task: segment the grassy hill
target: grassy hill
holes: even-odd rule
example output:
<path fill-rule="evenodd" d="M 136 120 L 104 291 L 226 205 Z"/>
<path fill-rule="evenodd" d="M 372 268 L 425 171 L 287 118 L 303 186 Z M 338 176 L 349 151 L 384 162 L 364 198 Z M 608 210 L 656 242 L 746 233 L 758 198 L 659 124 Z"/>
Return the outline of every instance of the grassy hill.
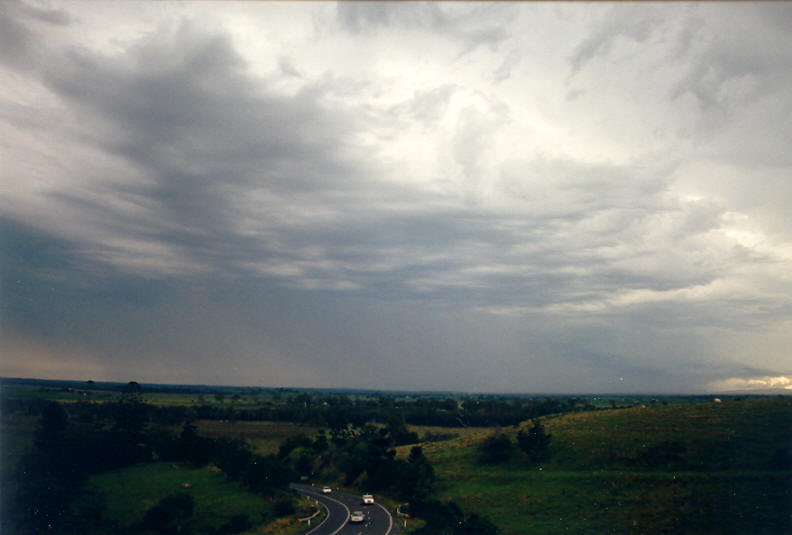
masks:
<path fill-rule="evenodd" d="M 546 429 L 552 436 L 550 458 L 539 466 L 533 465 L 516 449 L 504 464 L 482 465 L 477 446 L 491 430 L 460 430 L 456 439 L 424 445 L 424 451 L 435 467 L 439 479 L 438 494 L 443 498 L 456 500 L 464 509 L 489 516 L 507 535 L 561 533 L 602 533 L 779 534 L 792 532 L 792 474 L 789 463 L 792 446 L 792 398 L 768 398 L 716 403 L 712 402 L 578 413 L 543 419 Z M 514 439 L 519 429 L 509 428 L 500 430 Z"/>

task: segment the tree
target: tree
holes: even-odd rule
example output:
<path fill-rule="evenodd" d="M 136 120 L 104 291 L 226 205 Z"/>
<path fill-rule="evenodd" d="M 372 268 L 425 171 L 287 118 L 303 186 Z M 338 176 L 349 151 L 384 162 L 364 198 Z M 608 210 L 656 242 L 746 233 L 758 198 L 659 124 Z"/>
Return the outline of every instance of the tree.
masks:
<path fill-rule="evenodd" d="M 316 452 L 321 453 L 328 449 L 329 445 L 327 438 L 323 429 L 320 429 L 317 437 L 314 441 L 312 447 Z"/>
<path fill-rule="evenodd" d="M 402 418 L 396 415 L 391 415 L 388 420 L 388 432 L 393 445 L 397 446 L 414 443 L 418 441 L 418 437 L 417 433 L 409 431 Z"/>
<path fill-rule="evenodd" d="M 278 489 L 285 486 L 295 478 L 295 474 L 288 465 L 279 461 L 275 456 L 266 456 L 252 455 L 250 461 L 242 474 L 242 478 L 245 485 L 253 491 L 271 495 Z"/>
<path fill-rule="evenodd" d="M 220 438 L 216 443 L 216 456 L 215 463 L 231 480 L 237 480 L 243 477 L 246 468 L 252 460 L 253 456 L 245 443 L 237 439 Z"/>
<path fill-rule="evenodd" d="M 551 439 L 551 435 L 546 433 L 544 427 L 539 420 L 533 420 L 531 428 L 527 431 L 521 430 L 517 436 L 517 446 L 534 462 L 538 462 L 547 458 L 549 452 L 548 448 Z"/>
<path fill-rule="evenodd" d="M 508 436 L 500 432 L 497 432 L 485 438 L 479 446 L 479 451 L 482 461 L 487 464 L 492 464 L 504 462 L 510 457 L 513 447 L 511 440 Z"/>
<path fill-rule="evenodd" d="M 142 388 L 138 382 L 134 381 L 130 381 L 123 387 L 122 392 L 122 396 L 131 396 L 140 397 L 142 392 Z"/>
<path fill-rule="evenodd" d="M 198 435 L 196 426 L 191 422 L 185 422 L 178 441 L 178 452 L 179 458 L 187 461 L 195 467 L 200 467 L 204 466 L 209 462 L 211 454 L 211 445 L 210 440 Z"/>
<path fill-rule="evenodd" d="M 141 397 L 142 388 L 136 381 L 131 381 L 123 387 L 121 397 L 115 405 L 115 415 L 114 430 L 131 435 L 139 435 L 142 431 L 148 420 L 148 410 Z"/>
<path fill-rule="evenodd" d="M 46 449 L 57 446 L 60 441 L 61 436 L 68 426 L 68 418 L 66 413 L 61 404 L 54 402 L 50 402 L 45 406 L 39 421 L 39 426 L 35 433 L 34 442 L 38 448 Z"/>
<path fill-rule="evenodd" d="M 280 445 L 278 453 L 278 460 L 285 460 L 293 450 L 299 448 L 311 448 L 313 445 L 313 441 L 305 435 L 300 434 L 286 438 Z"/>
<path fill-rule="evenodd" d="M 283 496 L 274 503 L 273 509 L 273 513 L 278 517 L 288 516 L 295 513 L 295 509 L 294 505 L 293 500 L 287 497 Z"/>
<path fill-rule="evenodd" d="M 411 450 L 405 468 L 402 473 L 400 484 L 400 490 L 409 503 L 420 503 L 425 501 L 431 493 L 435 480 L 435 474 L 432 466 L 428 459 L 424 456 L 420 446 L 414 446 Z"/>
<path fill-rule="evenodd" d="M 164 498 L 155 506 L 149 509 L 144 516 L 144 523 L 145 527 L 158 533 L 173 533 L 177 534 L 185 532 L 185 522 L 193 515 L 194 507 L 194 499 L 190 494 L 184 493 L 177 493 Z"/>

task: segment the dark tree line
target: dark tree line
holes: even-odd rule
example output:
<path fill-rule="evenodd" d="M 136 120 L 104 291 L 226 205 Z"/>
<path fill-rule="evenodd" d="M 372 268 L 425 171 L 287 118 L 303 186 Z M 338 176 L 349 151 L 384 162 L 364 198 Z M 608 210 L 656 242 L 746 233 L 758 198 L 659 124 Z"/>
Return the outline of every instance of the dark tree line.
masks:
<path fill-rule="evenodd" d="M 144 405 L 145 420 L 170 426 L 188 420 L 271 421 L 290 422 L 332 429 L 350 426 L 360 427 L 369 422 L 385 424 L 396 418 L 409 425 L 418 425 L 452 427 L 469 426 L 508 426 L 544 415 L 594 408 L 578 398 L 547 397 L 543 398 L 471 397 L 458 400 L 427 397 L 409 398 L 396 398 L 385 396 L 366 398 L 350 398 L 344 395 L 314 395 L 303 393 L 298 395 L 282 397 L 277 403 L 267 402 L 263 406 L 247 407 L 243 404 L 205 403 L 194 406 L 166 406 Z M 114 404 L 87 400 L 72 404 L 68 411 L 83 421 L 101 421 L 115 416 Z M 6 399 L 3 403 L 4 411 L 39 414 L 44 404 L 39 400 Z"/>

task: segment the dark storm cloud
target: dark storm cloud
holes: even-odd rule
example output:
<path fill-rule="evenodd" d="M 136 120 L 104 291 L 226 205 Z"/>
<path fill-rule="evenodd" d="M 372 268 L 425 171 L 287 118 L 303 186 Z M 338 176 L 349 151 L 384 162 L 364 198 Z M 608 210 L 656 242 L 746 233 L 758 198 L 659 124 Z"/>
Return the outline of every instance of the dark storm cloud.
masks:
<path fill-rule="evenodd" d="M 200 192 L 210 192 L 213 180 L 219 188 L 221 179 L 231 185 L 260 183 L 269 188 L 297 189 L 308 186 L 308 171 L 325 170 L 325 179 L 331 179 L 342 170 L 333 155 L 345 133 L 344 123 L 320 106 L 321 88 L 307 90 L 294 97 L 286 98 L 260 92 L 244 71 L 244 64 L 225 37 L 204 34 L 185 25 L 172 34 L 148 40 L 122 56 L 100 57 L 74 51 L 64 66 L 48 73 L 48 83 L 55 91 L 76 103 L 101 126 L 110 126 L 112 131 L 102 132 L 105 146 L 144 166 L 164 182 L 174 173 L 184 174 L 165 186 L 161 195 L 164 205 L 174 201 L 172 189 L 187 190 L 179 181 L 184 180 Z"/>
<path fill-rule="evenodd" d="M 136 165 L 137 179 L 104 182 L 87 197 L 82 191 L 51 193 L 54 202 L 71 206 L 95 225 L 97 244 L 83 244 L 83 252 L 99 251 L 98 258 L 117 266 L 134 254 L 107 243 L 125 239 L 156 246 L 150 253 L 144 249 L 125 269 L 157 268 L 157 253 L 163 247 L 197 269 L 232 275 L 248 268 L 293 287 L 333 287 L 363 290 L 391 288 L 392 297 L 414 292 L 482 304 L 487 301 L 536 307 L 567 300 L 564 293 L 582 283 L 580 277 L 556 271 L 578 260 L 562 237 L 593 215 L 634 203 L 635 198 L 651 199 L 657 183 L 636 181 L 617 168 L 588 168 L 557 161 L 522 168 L 506 189 L 533 202 L 533 185 L 560 180 L 565 202 L 556 209 L 537 202 L 537 212 L 508 216 L 485 210 L 421 208 L 427 200 L 370 178 L 362 182 L 365 164 L 343 161 L 343 141 L 357 126 L 349 114 L 328 111 L 321 103 L 321 85 L 288 98 L 275 96 L 255 85 L 228 39 L 183 25 L 172 32 L 144 39 L 122 55 L 105 57 L 75 50 L 46 73 L 47 86 L 76 105 L 96 144 Z M 606 291 L 614 284 L 640 287 L 654 282 L 650 277 L 607 267 L 594 253 L 584 280 L 591 292 Z M 404 111 L 428 120 L 451 94 L 451 86 L 417 96 Z M 464 144 L 464 167 L 475 174 L 475 143 L 469 139 Z M 122 197 L 152 216 L 117 209 L 106 201 Z M 392 211 L 396 199 L 413 208 Z M 249 221 L 247 229 L 239 230 L 240 215 Z M 330 211 L 314 223 L 317 212 Z"/>
<path fill-rule="evenodd" d="M 670 342 L 657 333 L 646 343 L 653 352 L 653 362 L 637 362 L 629 355 L 633 349 L 611 326 L 594 319 L 555 325 L 540 314 L 500 321 L 423 301 L 386 305 L 350 296 L 320 292 L 295 292 L 262 285 L 260 281 L 219 281 L 212 278 L 188 281 L 146 279 L 115 273 L 93 278 L 74 261 L 80 254 L 71 245 L 15 224 L 5 224 L 3 257 L 7 260 L 3 275 L 8 332 L 6 351 L 25 351 L 30 364 L 42 363 L 64 376 L 80 379 L 98 377 L 167 381 L 224 382 L 243 384 L 435 389 L 526 390 L 545 392 L 578 391 L 636 391 L 657 389 L 656 378 L 663 377 L 677 391 L 694 390 L 702 377 L 712 377 L 702 369 L 698 375 L 672 367 L 691 346 Z M 26 347 L 26 340 L 46 341 L 64 360 L 79 352 L 78 366 L 57 369 L 58 356 L 42 355 Z M 738 372 L 765 373 L 758 370 L 720 363 L 716 375 L 731 378 Z M 629 332 L 647 327 L 634 319 L 627 323 L 618 319 L 619 328 Z M 623 341 L 618 353 L 613 352 L 613 338 Z M 484 369 L 480 366 L 483 357 L 491 364 Z"/>
<path fill-rule="evenodd" d="M 667 25 L 664 8 L 592 8 L 594 25 L 583 24 L 551 44 L 557 61 L 545 71 L 537 59 L 545 43 L 528 41 L 534 16 L 558 24 L 542 10 L 482 5 L 343 3 L 328 17 L 348 30 L 338 37 L 322 27 L 299 43 L 261 22 L 273 35 L 257 42 L 227 18 L 209 26 L 177 16 L 167 23 L 88 44 L 64 32 L 81 18 L 17 5 L 0 20 L 10 90 L 0 102 L 9 201 L 3 208 L 3 327 L 7 354 L 22 355 L 4 370 L 57 370 L 104 378 L 216 383 L 438 389 L 575 391 L 697 390 L 711 380 L 784 373 L 768 355 L 753 367 L 745 365 L 751 342 L 792 312 L 784 278 L 785 210 L 770 211 L 776 234 L 755 225 L 759 205 L 783 206 L 787 199 L 784 112 L 788 104 L 786 48 L 760 59 L 765 43 L 783 38 L 780 24 L 752 47 L 711 40 L 712 18 L 686 6 L 670 8 L 683 19 Z M 651 55 L 656 66 L 672 66 L 641 86 L 643 70 L 616 69 Z M 729 161 L 743 166 L 762 161 L 750 175 L 724 180 Z M 742 359 L 731 360 L 713 338 L 743 343 Z M 574 104 L 563 100 L 569 88 L 569 70 L 581 88 Z M 740 133 L 744 125 L 769 124 L 765 135 Z M 378 41 L 382 31 L 392 38 L 409 31 L 412 40 Z M 420 46 L 432 42 L 444 49 L 437 57 Z M 618 71 L 598 77 L 599 60 Z M 746 35 L 762 26 L 752 14 Z M 784 344 L 777 333 L 765 353 Z M 707 97 L 718 106 L 698 106 Z"/>
<path fill-rule="evenodd" d="M 354 118 L 328 111 L 320 105 L 321 86 L 288 98 L 262 92 L 245 72 L 244 64 L 224 36 L 208 35 L 184 25 L 172 33 L 148 39 L 121 55 L 105 57 L 74 49 L 47 69 L 45 80 L 50 89 L 76 106 L 82 129 L 78 135 L 90 137 L 92 143 L 136 166 L 134 179 L 105 180 L 87 196 L 82 190 L 52 192 L 53 202 L 70 205 L 94 223 L 101 237 L 126 237 L 170 245 L 184 250 L 190 260 L 210 268 L 229 268 L 235 254 L 261 253 L 262 242 L 237 232 L 237 216 L 244 215 L 266 227 L 280 225 L 278 218 L 286 200 L 312 195 L 317 186 L 323 191 L 351 190 L 357 172 L 342 160 L 343 140 L 354 124 Z M 121 198 L 153 215 L 142 220 L 138 212 L 116 211 L 107 200 Z M 250 213 L 239 214 L 239 203 L 252 192 L 258 195 L 262 204 L 248 208 Z"/>
<path fill-rule="evenodd" d="M 44 26 L 60 26 L 67 25 L 73 20 L 64 10 L 41 8 L 13 0 L 4 3 L 4 7 L 0 16 L 0 60 L 16 68 L 26 70 L 35 65 L 39 59 L 37 45 L 41 37 L 29 28 L 29 24 L 43 23 Z"/>

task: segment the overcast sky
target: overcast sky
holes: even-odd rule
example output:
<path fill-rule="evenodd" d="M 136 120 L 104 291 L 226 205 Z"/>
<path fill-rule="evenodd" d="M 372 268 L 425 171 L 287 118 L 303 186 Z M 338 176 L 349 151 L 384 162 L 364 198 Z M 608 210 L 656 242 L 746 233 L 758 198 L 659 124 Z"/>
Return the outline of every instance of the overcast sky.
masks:
<path fill-rule="evenodd" d="M 792 387 L 792 4 L 455 3 L 111 3 L 5 2 L 0 17 L 0 171 L 2 175 L 2 358 L 0 376 L 211 384 L 510 392 L 699 392 L 754 387 Z"/>

